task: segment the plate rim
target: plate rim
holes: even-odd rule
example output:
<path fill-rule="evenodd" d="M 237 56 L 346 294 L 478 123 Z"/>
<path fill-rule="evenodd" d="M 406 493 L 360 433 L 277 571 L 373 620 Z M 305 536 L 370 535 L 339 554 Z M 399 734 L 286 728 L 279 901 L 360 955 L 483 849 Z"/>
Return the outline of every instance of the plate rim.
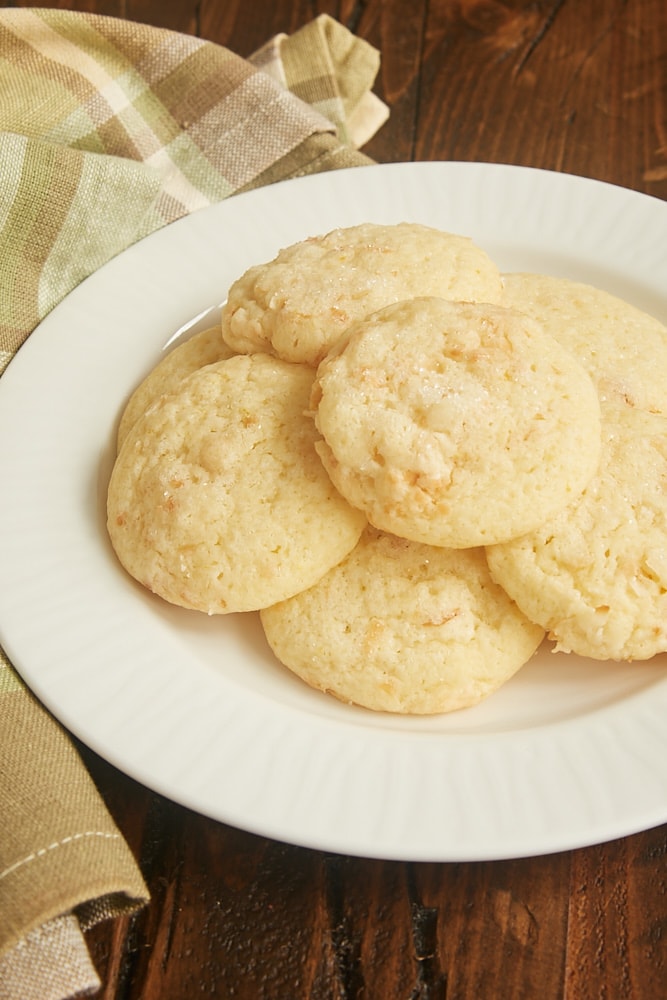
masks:
<path fill-rule="evenodd" d="M 336 827 L 331 800 L 319 804 L 334 825 L 327 829 L 320 820 L 301 834 L 287 816 L 253 815 L 251 796 L 226 813 L 208 800 L 206 787 L 188 788 L 181 784 L 187 775 L 179 774 L 172 781 L 165 772 L 155 773 L 149 760 L 136 760 L 115 745 L 112 732 L 99 737 L 79 715 L 81 700 L 60 694 L 41 670 L 24 661 L 25 635 L 15 633 L 8 617 L 18 598 L 8 599 L 9 575 L 0 567 L 0 638 L 17 671 L 56 717 L 80 739 L 116 767 L 156 791 L 199 812 L 263 836 L 328 851 L 398 860 L 458 861 L 487 860 L 551 853 L 609 840 L 667 821 L 667 800 L 643 804 L 642 820 L 619 814 L 613 802 L 595 800 L 592 817 L 583 793 L 590 790 L 591 775 L 573 793 L 585 814 L 578 829 L 568 837 L 558 825 L 536 831 L 522 810 L 517 811 L 527 825 L 524 834 L 512 827 L 506 805 L 498 805 L 501 833 L 494 839 L 477 839 L 472 846 L 465 842 L 466 822 L 454 816 L 439 844 L 436 827 L 443 817 L 442 810 L 422 809 L 421 821 L 434 826 L 425 837 L 415 838 L 387 788 L 382 801 L 394 827 L 387 838 L 376 815 L 364 816 L 358 825 Z M 493 177 L 494 183 L 507 182 L 564 189 L 583 199 L 605 195 L 625 210 L 657 211 L 667 224 L 667 202 L 605 181 L 531 167 L 502 164 L 428 161 L 424 163 L 376 164 L 292 179 L 238 195 L 178 221 L 136 243 L 86 279 L 46 317 L 12 359 L 0 380 L 0 417 L 12 410 L 12 400 L 30 394 L 31 366 L 46 363 L 50 349 L 44 347 L 72 316 L 81 320 L 81 311 L 89 310 L 98 290 L 147 257 L 158 259 L 179 237 L 198 239 L 215 222 L 220 225 L 232 214 L 237 221 L 247 210 L 270 212 L 280 195 L 289 201 L 296 193 L 342 195 L 372 186 L 366 171 L 380 171 L 396 189 L 415 183 L 455 182 L 475 174 L 475 183 Z M 663 777 L 627 725 L 622 708 L 615 706 L 596 714 L 589 736 L 623 768 L 612 747 L 621 732 L 635 759 L 640 760 L 656 790 Z M 489 769 L 504 795 L 510 794 L 492 762 L 499 745 L 508 743 L 508 737 L 468 739 L 469 759 L 462 764 L 473 774 L 477 766 Z M 638 699 L 642 724 L 655 752 L 667 742 L 658 732 L 656 706 L 667 705 L 667 685 L 659 685 L 661 699 Z M 393 738 L 377 727 L 371 740 L 361 741 L 370 754 L 387 753 L 400 774 L 407 770 Z M 305 723 L 300 711 L 282 706 L 281 725 L 303 725 L 305 743 L 316 738 L 318 727 L 332 724 L 322 720 Z M 18 468 L 18 452 L 0 421 L 0 459 Z M 195 315 L 204 304 L 197 284 L 182 306 L 182 318 Z M 437 741 L 432 733 L 421 733 L 417 755 L 421 767 Z M 527 740 L 532 752 L 547 755 L 550 734 L 543 732 Z M 309 793 L 316 794 L 316 776 L 307 770 L 301 774 Z M 252 703 L 263 724 L 270 725 L 268 705 Z M 293 815 L 306 818 L 308 804 L 299 798 Z M 416 765 L 412 765 L 402 779 L 415 781 Z M 0 526 L 0 546 L 7 543 L 7 529 Z M 522 737 L 512 751 L 514 757 L 525 745 Z M 360 803 L 364 785 L 359 783 L 354 794 Z M 0 499 L 0 515 L 6 514 L 7 500 Z M 259 760 L 268 767 L 272 765 L 266 752 Z M 410 804 L 415 811 L 419 800 L 413 796 Z M 495 794 L 486 780 L 486 794 Z M 483 811 L 474 820 L 490 817 Z M 30 589 L 24 581 L 21 593 Z M 424 797 L 428 789 L 416 789 Z"/>

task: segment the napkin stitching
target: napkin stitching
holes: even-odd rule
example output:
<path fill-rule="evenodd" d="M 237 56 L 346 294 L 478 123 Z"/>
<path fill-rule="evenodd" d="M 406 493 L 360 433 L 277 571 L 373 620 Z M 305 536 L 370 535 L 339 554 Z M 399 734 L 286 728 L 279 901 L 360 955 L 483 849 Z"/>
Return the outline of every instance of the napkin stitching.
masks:
<path fill-rule="evenodd" d="M 60 929 L 57 925 L 61 921 L 69 919 L 76 921 L 76 917 L 69 914 L 56 917 L 52 920 L 30 931 L 14 945 L 11 952 L 18 952 L 27 948 L 34 942 L 42 938 L 52 938 L 61 933 Z"/>
<path fill-rule="evenodd" d="M 22 859 L 12 864 L 0 873 L 0 880 L 15 871 L 19 868 L 45 855 L 50 851 L 81 839 L 91 837 L 100 837 L 106 839 L 120 839 L 120 834 L 111 832 L 99 831 L 85 831 L 69 835 L 56 842 L 51 843 L 47 847 L 41 848 Z"/>

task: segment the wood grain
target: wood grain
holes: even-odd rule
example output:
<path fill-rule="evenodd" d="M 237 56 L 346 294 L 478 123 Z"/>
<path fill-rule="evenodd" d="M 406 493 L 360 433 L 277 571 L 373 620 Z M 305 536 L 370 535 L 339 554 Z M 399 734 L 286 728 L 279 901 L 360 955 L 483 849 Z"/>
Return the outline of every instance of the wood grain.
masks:
<path fill-rule="evenodd" d="M 341 857 L 273 842 L 201 817 L 141 787 L 82 747 L 81 752 L 121 829 L 139 859 L 152 893 L 152 904 L 135 918 L 99 926 L 89 936 L 93 956 L 104 982 L 102 1000 L 176 1000 L 200 996 L 255 1000 L 643 1000 L 667 997 L 667 826 L 601 845 L 544 857 L 466 864 L 406 864 Z M 365 150 L 378 161 L 427 160 L 501 161 L 582 174 L 667 199 L 667 6 L 663 0 L 456 0 L 346 0 L 339 2 L 216 0 L 87 0 L 76 3 L 22 3 L 10 5 L 86 10 L 195 34 L 247 56 L 277 31 L 293 32 L 320 13 L 329 13 L 381 50 L 382 61 L 375 91 L 391 106 L 391 118 Z"/>

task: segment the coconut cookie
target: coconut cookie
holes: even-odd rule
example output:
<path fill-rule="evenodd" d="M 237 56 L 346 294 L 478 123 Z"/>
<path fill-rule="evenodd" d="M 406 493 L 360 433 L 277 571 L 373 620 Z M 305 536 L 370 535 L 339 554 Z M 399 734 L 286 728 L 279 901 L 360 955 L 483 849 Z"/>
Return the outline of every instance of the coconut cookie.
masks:
<path fill-rule="evenodd" d="M 310 404 L 321 439 L 315 447 L 338 490 L 378 528 L 427 544 L 463 548 L 503 541 L 532 530 L 577 497 L 596 470 L 600 445 L 599 403 L 593 383 L 579 363 L 531 318 L 499 306 L 421 298 L 387 307 L 355 325 L 319 367 Z"/>
<path fill-rule="evenodd" d="M 535 274 L 509 274 L 504 276 L 507 304 L 537 318 L 555 338 L 575 355 L 592 377 L 603 400 L 641 408 L 667 416 L 667 327 L 653 317 L 619 298 L 595 287 L 567 279 Z"/>
<path fill-rule="evenodd" d="M 160 396 L 177 390 L 185 377 L 205 365 L 231 357 L 234 353 L 222 339 L 220 326 L 217 325 L 198 333 L 169 351 L 133 392 L 125 407 L 120 420 L 117 435 L 117 444 L 119 449 L 133 424 L 148 408 Z"/>
<path fill-rule="evenodd" d="M 113 468 L 108 491 L 108 530 L 115 551 L 126 570 L 142 584 L 171 603 L 213 614 L 252 610 L 283 599 L 313 584 L 355 546 L 366 522 L 334 489 L 315 451 L 313 422 L 305 414 L 312 382 L 312 371 L 263 355 L 235 357 L 204 367 L 187 377 L 178 392 L 163 396 L 132 426 Z"/>
<path fill-rule="evenodd" d="M 487 549 L 487 556 L 492 575 L 511 595 L 525 614 L 548 630 L 558 649 L 598 659 L 624 660 L 645 659 L 667 649 L 667 418 L 620 405 L 603 408 L 603 447 L 599 472 L 586 488 L 581 499 L 536 530 L 512 542 Z"/>
<path fill-rule="evenodd" d="M 468 238 L 413 223 L 386 225 L 368 224 L 333 231 L 284 248 L 273 261 L 249 268 L 232 286 L 222 313 L 223 337 L 235 351 L 244 353 L 269 352 L 289 361 L 316 365 L 352 322 L 392 302 L 417 296 L 434 295 L 449 299 L 498 302 L 502 300 L 502 280 L 498 269 L 488 255 Z"/>
<path fill-rule="evenodd" d="M 310 589 L 259 613 L 268 642 L 282 663 L 313 687 L 332 694 L 341 700 L 379 711 L 422 714 L 449 712 L 474 705 L 499 688 L 532 656 L 544 634 L 542 629 L 528 621 L 490 576 L 482 549 L 460 551 L 426 546 L 368 528 L 351 554 Z"/>

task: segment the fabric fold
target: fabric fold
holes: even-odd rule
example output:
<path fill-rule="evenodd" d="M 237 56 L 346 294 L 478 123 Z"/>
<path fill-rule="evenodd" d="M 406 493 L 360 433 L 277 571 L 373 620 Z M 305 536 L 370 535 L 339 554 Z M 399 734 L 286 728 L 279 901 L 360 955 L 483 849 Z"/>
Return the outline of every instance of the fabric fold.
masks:
<path fill-rule="evenodd" d="M 128 159 L 84 151 L 17 134 L 0 132 L 0 243 L 2 258 L 3 295 L 0 299 L 0 371 L 40 320 L 76 285 L 113 256 L 154 229 L 155 206 L 162 187 L 158 171 Z M 91 209 L 94 205 L 95 225 L 90 225 Z"/>
<path fill-rule="evenodd" d="M 6 674 L 0 709 L 2 717 L 2 756 L 0 760 L 0 782 L 4 817 L 8 821 L 0 839 L 0 954 L 12 948 L 27 934 L 64 913 L 71 913 L 95 899 L 100 917 L 132 912 L 148 900 L 148 891 L 133 856 L 105 806 L 67 733 L 53 720 L 5 663 L 2 672 Z"/>
<path fill-rule="evenodd" d="M 381 64 L 378 51 L 362 39 L 345 30 L 329 15 L 321 15 L 291 35 L 282 34 L 273 39 L 251 59 L 276 78 L 289 90 L 332 122 L 340 142 L 357 149 L 368 141 L 388 118 L 388 107 L 371 91 Z"/>
<path fill-rule="evenodd" d="M 11 1000 L 36 997 L 40 1000 L 61 1000 L 66 997 L 83 997 L 92 996 L 100 989 L 101 981 L 91 960 L 79 923 L 73 914 L 67 914 L 53 920 L 26 934 L 8 956 L 0 956 L 0 1000 Z"/>
<path fill-rule="evenodd" d="M 373 163 L 359 149 L 386 119 L 388 110 L 371 92 L 379 64 L 378 53 L 325 14 L 292 36 L 279 35 L 248 60 L 202 39 L 119 19 L 56 9 L 4 8 L 0 10 L 0 285 L 0 373 L 38 323 L 80 282 L 125 248 L 174 220 L 238 192 L 303 174 Z M 132 913 L 147 903 L 149 893 L 133 854 L 108 811 L 69 736 L 26 687 L 0 649 L 0 795 L 4 819 L 0 829 L 0 1000 L 46 1000 L 93 995 L 101 985 L 88 955 L 83 932 L 98 921 Z"/>
<path fill-rule="evenodd" d="M 13 259 L 19 277 L 9 285 L 0 316 L 0 345 L 5 361 L 47 312 L 83 278 L 126 246 L 181 216 L 279 176 L 275 165 L 283 163 L 288 177 L 294 174 L 293 159 L 316 170 L 370 162 L 351 148 L 343 157 L 336 128 L 345 109 L 324 101 L 321 108 L 335 112 L 335 121 L 295 96 L 288 86 L 307 90 L 308 41 L 285 47 L 300 71 L 285 74 L 285 87 L 276 78 L 282 74 L 265 72 L 226 49 L 195 38 L 106 17 L 56 10 L 0 10 L 0 131 L 5 149 L 0 150 L 0 233 L 5 266 Z M 35 235 L 43 240 L 42 255 L 59 244 L 66 259 L 50 272 L 59 277 L 59 285 L 49 288 L 42 260 L 34 260 L 26 244 L 37 246 Z M 89 232 L 91 206 L 101 217 L 93 253 L 79 243 Z M 316 30 L 315 61 L 318 93 L 324 91 L 323 42 Z M 41 288 L 21 277 L 25 263 L 38 272 Z M 328 18 L 326 31 L 330 39 L 350 33 Z M 123 189 L 127 191 L 122 219 L 113 210 Z M 329 154 L 311 156 L 307 147 L 311 138 Z M 338 90 L 336 71 L 330 59 L 331 91 Z M 22 221 L 30 221 L 29 231 L 24 234 Z M 111 225 L 106 225 L 105 213 L 111 210 Z M 369 82 L 368 67 L 361 78 Z"/>

